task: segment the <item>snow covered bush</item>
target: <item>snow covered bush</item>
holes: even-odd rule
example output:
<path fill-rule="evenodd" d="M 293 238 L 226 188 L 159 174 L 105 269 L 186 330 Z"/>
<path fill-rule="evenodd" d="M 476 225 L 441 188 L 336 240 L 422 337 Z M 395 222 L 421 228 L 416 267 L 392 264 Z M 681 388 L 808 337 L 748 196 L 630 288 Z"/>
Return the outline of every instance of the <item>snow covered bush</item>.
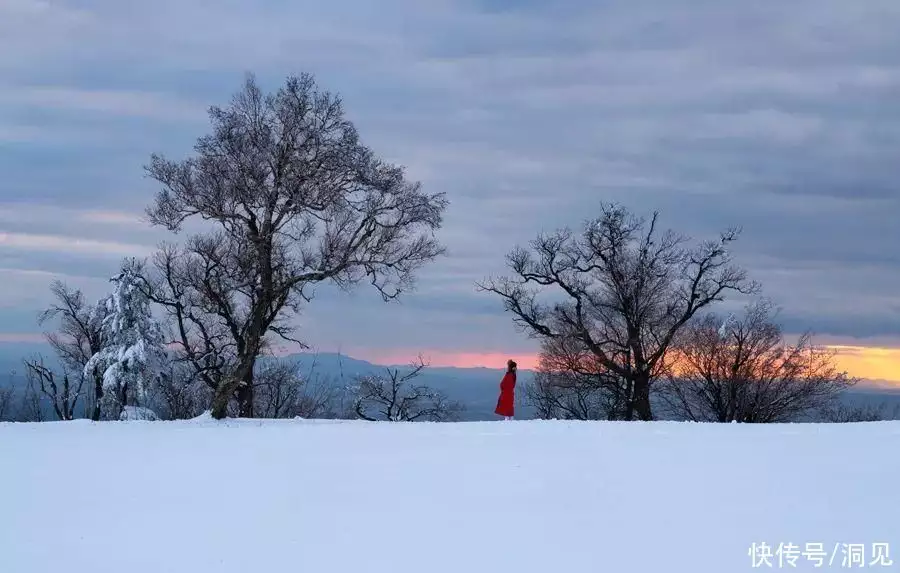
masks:
<path fill-rule="evenodd" d="M 157 421 L 160 419 L 153 410 L 145 407 L 125 406 L 119 416 L 119 421 Z"/>
<path fill-rule="evenodd" d="M 149 384 L 158 379 L 166 363 L 166 356 L 162 327 L 152 315 L 149 301 L 139 287 L 139 278 L 132 265 L 126 265 L 120 274 L 110 279 L 115 285 L 114 291 L 98 303 L 96 313 L 102 316 L 103 348 L 93 355 L 84 367 L 85 376 L 102 375 L 104 391 L 107 395 L 117 399 L 119 406 L 127 406 L 129 394 L 140 401 L 146 394 Z"/>

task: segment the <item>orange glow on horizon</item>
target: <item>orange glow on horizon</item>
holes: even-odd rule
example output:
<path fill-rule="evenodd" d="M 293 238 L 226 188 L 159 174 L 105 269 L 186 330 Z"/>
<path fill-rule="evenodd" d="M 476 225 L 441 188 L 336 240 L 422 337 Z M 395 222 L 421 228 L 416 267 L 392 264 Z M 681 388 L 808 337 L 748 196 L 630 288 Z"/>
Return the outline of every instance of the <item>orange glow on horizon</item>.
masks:
<path fill-rule="evenodd" d="M 537 367 L 538 359 L 535 354 L 454 352 L 436 351 L 423 351 L 421 355 L 429 366 L 438 367 L 476 368 L 481 367 L 497 369 L 505 369 L 507 360 L 513 359 L 520 369 L 533 369 Z M 405 352 L 371 352 L 362 351 L 355 353 L 349 353 L 352 357 L 363 359 L 374 363 L 388 365 L 400 365 L 412 362 L 417 359 L 418 354 Z"/>
<path fill-rule="evenodd" d="M 900 386 L 900 348 L 888 348 L 853 346 L 836 346 L 828 346 L 836 351 L 836 364 L 838 369 L 847 371 L 851 376 L 872 380 L 882 380 L 892 382 Z M 517 362 L 520 369 L 534 369 L 538 363 L 537 354 L 453 352 L 427 351 L 421 354 L 431 367 L 450 367 L 471 368 L 484 367 L 498 369 L 505 368 L 506 361 L 511 358 Z M 417 358 L 415 353 L 397 352 L 359 352 L 355 357 L 381 364 L 396 365 L 409 363 Z"/>
<path fill-rule="evenodd" d="M 837 351 L 836 361 L 839 368 L 847 371 L 850 375 L 873 380 L 884 380 L 900 385 L 900 348 L 890 348 L 851 346 L 830 346 Z"/>

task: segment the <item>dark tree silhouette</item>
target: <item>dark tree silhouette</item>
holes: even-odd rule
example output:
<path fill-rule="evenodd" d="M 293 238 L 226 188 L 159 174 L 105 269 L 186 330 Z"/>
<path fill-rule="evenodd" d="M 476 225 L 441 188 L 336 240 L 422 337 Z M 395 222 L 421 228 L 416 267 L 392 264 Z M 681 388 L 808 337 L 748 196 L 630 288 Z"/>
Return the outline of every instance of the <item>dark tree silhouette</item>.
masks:
<path fill-rule="evenodd" d="M 676 416 L 695 421 L 763 423 L 801 421 L 801 417 L 827 406 L 842 392 L 855 384 L 856 380 L 837 370 L 833 363 L 834 351 L 814 346 L 808 333 L 801 336 L 795 344 L 787 344 L 781 328 L 775 321 L 775 308 L 769 301 L 759 301 L 748 306 L 744 316 L 730 320 L 711 314 L 688 326 L 682 333 L 677 344 L 677 363 L 660 394 Z"/>
<path fill-rule="evenodd" d="M 155 274 L 146 278 L 149 294 L 172 318 L 181 360 L 191 365 L 197 376 L 213 388 L 212 415 L 219 419 L 227 415 L 229 402 L 236 398 L 239 416 L 253 416 L 254 365 L 273 335 L 297 343 L 288 320 L 313 298 L 313 286 L 326 280 L 345 289 L 367 280 L 387 302 L 412 287 L 417 269 L 444 252 L 432 233 L 440 227 L 447 201 L 442 194 L 425 194 L 419 183 L 407 181 L 402 167 L 383 162 L 361 142 L 353 124 L 345 118 L 340 98 L 318 89 L 311 75 L 290 78 L 276 93 L 264 95 L 251 75 L 228 108 L 211 108 L 212 133 L 197 140 L 195 157 L 175 162 L 154 155 L 147 171 L 163 188 L 148 212 L 151 222 L 177 233 L 188 219 L 199 219 L 211 225 L 212 230 L 192 236 L 183 247 L 166 246 L 155 259 Z"/>
<path fill-rule="evenodd" d="M 85 380 L 81 372 L 76 372 L 73 376 L 63 367 L 62 372 L 58 373 L 45 365 L 43 358 L 40 357 L 24 361 L 26 377 L 31 384 L 36 384 L 45 398 L 49 400 L 55 414 L 59 420 L 75 420 L 75 411 L 82 394 L 82 388 Z"/>
<path fill-rule="evenodd" d="M 688 247 L 686 238 L 671 232 L 657 233 L 657 213 L 649 220 L 636 217 L 619 205 L 602 205 L 600 217 L 586 223 L 580 235 L 566 229 L 540 236 L 531 243 L 531 249 L 516 248 L 507 258 L 514 276 L 490 280 L 478 285 L 480 289 L 499 295 L 516 322 L 533 336 L 544 339 L 563 339 L 592 354 L 606 371 L 621 378 L 626 396 L 623 419 L 652 420 L 650 396 L 652 382 L 659 376 L 667 353 L 677 333 L 698 311 L 723 298 L 728 291 L 755 293 L 757 285 L 747 280 L 745 271 L 733 265 L 727 248 L 737 237 L 737 230 L 726 231 L 716 240 L 702 243 L 693 248 Z M 559 302 L 539 302 L 538 295 L 545 290 L 551 290 Z"/>
<path fill-rule="evenodd" d="M 422 360 L 412 365 L 409 371 L 403 374 L 397 369 L 387 369 L 386 375 L 370 375 L 357 378 L 354 390 L 355 397 L 354 410 L 359 418 L 370 421 L 457 421 L 464 408 L 463 404 L 448 399 L 442 392 L 434 390 L 424 385 L 412 385 L 408 383 L 418 377 L 426 366 Z"/>
<path fill-rule="evenodd" d="M 599 419 L 614 420 L 625 419 L 627 403 L 626 386 L 621 377 L 609 371 L 595 355 L 571 339 L 560 338 L 544 340 L 537 370 L 533 381 L 525 387 L 525 399 L 534 407 L 540 419 L 554 419 L 595 420 Z"/>
<path fill-rule="evenodd" d="M 55 302 L 38 316 L 40 325 L 56 320 L 56 331 L 45 333 L 45 338 L 59 359 L 64 372 L 53 372 L 45 366 L 43 358 L 39 357 L 26 363 L 26 371 L 38 384 L 42 392 L 52 400 L 57 415 L 66 414 L 70 405 L 74 410 L 74 403 L 68 402 L 82 397 L 82 388 L 85 383 L 84 369 L 90 358 L 103 347 L 101 326 L 104 310 L 86 302 L 80 290 L 71 288 L 61 281 L 53 281 L 50 286 Z M 90 418 L 97 422 L 101 416 L 101 402 L 104 394 L 102 373 L 96 373 L 88 378 L 92 388 Z M 76 394 L 71 394 L 72 388 L 77 388 Z M 59 419 L 71 419 L 66 416 Z"/>
<path fill-rule="evenodd" d="M 255 375 L 255 385 L 254 398 L 256 402 L 255 410 L 260 418 L 336 418 L 341 414 L 338 410 L 338 387 L 311 377 L 305 377 L 299 372 L 297 364 L 286 359 L 265 363 Z"/>
<path fill-rule="evenodd" d="M 14 376 L 11 372 L 9 375 L 9 384 L 5 387 L 0 387 L 0 421 L 14 421 L 13 406 L 13 400 L 15 396 L 15 391 L 13 387 L 13 380 Z"/>

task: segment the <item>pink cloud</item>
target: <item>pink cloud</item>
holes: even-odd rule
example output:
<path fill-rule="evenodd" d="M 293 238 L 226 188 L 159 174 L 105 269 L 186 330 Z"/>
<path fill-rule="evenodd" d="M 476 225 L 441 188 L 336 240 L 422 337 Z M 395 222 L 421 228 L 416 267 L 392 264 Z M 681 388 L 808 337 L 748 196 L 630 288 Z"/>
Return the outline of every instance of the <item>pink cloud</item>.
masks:
<path fill-rule="evenodd" d="M 30 333 L 0 333 L 0 343 L 38 343 L 45 342 L 45 338 L 42 334 Z"/>
<path fill-rule="evenodd" d="M 431 367 L 448 367 L 471 368 L 482 367 L 499 369 L 505 368 L 507 360 L 512 359 L 516 361 L 520 369 L 534 369 L 538 362 L 536 354 L 524 352 L 520 353 L 514 352 L 503 353 L 497 352 L 484 353 L 472 352 L 459 352 L 436 350 L 421 351 L 421 355 Z M 360 349 L 353 352 L 347 352 L 350 356 L 377 364 L 388 365 L 399 365 L 411 363 L 417 359 L 419 352 L 399 349 L 393 350 Z"/>

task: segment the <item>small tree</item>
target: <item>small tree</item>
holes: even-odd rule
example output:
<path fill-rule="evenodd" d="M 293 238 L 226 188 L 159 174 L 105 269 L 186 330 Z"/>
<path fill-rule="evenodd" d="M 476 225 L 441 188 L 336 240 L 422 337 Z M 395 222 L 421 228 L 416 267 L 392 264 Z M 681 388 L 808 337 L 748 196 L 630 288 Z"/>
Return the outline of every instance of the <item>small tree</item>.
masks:
<path fill-rule="evenodd" d="M 26 377 L 30 384 L 37 386 L 42 394 L 49 400 L 57 419 L 66 421 L 76 419 L 76 408 L 82 395 L 82 389 L 86 378 L 80 372 L 70 373 L 64 366 L 60 374 L 44 364 L 43 357 L 38 357 L 25 361 Z"/>
<path fill-rule="evenodd" d="M 121 273 L 111 279 L 115 286 L 114 291 L 99 303 L 97 313 L 103 316 L 101 329 L 104 344 L 101 350 L 92 356 L 84 368 L 85 376 L 102 375 L 104 390 L 112 392 L 120 407 L 139 404 L 128 404 L 132 395 L 137 402 L 143 400 L 150 384 L 158 379 L 166 366 L 166 356 L 162 327 L 152 315 L 149 301 L 140 287 L 142 282 L 133 263 L 124 265 Z"/>
<path fill-rule="evenodd" d="M 534 380 L 525 389 L 526 400 L 536 409 L 539 418 L 546 419 L 605 420 L 617 420 L 625 418 L 628 398 L 621 378 L 607 369 L 592 352 L 586 351 L 576 340 L 562 339 L 546 339 L 542 345 L 539 364 Z"/>
<path fill-rule="evenodd" d="M 175 327 L 179 355 L 213 390 L 212 416 L 226 417 L 230 401 L 237 401 L 239 416 L 253 417 L 256 362 L 273 335 L 300 344 L 292 335 L 290 318 L 312 299 L 314 285 L 327 281 L 346 289 L 366 280 L 386 300 L 393 300 L 412 287 L 417 269 L 445 251 L 432 235 L 440 226 L 447 201 L 442 194 L 425 194 L 419 183 L 406 180 L 403 168 L 383 161 L 361 143 L 355 127 L 345 118 L 340 98 L 318 89 L 311 75 L 290 78 L 278 92 L 265 96 L 251 75 L 228 108 L 211 108 L 212 134 L 198 139 L 195 157 L 175 162 L 154 155 L 147 171 L 163 188 L 148 211 L 151 222 L 177 233 L 187 219 L 196 218 L 212 223 L 213 231 L 189 238 L 183 247 L 165 246 L 155 259 L 155 277 L 147 277 L 148 294 L 167 311 Z"/>
<path fill-rule="evenodd" d="M 102 324 L 107 314 L 106 307 L 98 307 L 87 304 L 81 291 L 69 287 L 61 281 L 53 281 L 49 287 L 56 301 L 39 315 L 39 324 L 43 325 L 51 321 L 56 321 L 56 331 L 44 333 L 45 338 L 57 356 L 63 369 L 62 373 L 55 372 L 44 366 L 43 358 L 39 357 L 26 365 L 28 372 L 39 381 L 42 390 L 56 406 L 62 406 L 57 413 L 66 411 L 67 407 L 64 401 L 91 398 L 89 417 L 95 421 L 100 420 L 100 404 L 103 398 L 103 378 L 101 372 L 93 372 L 86 378 L 85 367 L 91 358 L 103 348 Z M 77 392 L 73 395 L 67 390 L 60 395 L 60 386 L 55 383 L 60 379 L 67 388 L 77 387 Z M 83 385 L 89 382 L 92 391 L 83 393 Z M 74 401 L 71 405 L 74 416 Z"/>
<path fill-rule="evenodd" d="M 603 204 L 600 217 L 586 223 L 579 236 L 568 229 L 537 237 L 530 249 L 517 248 L 507 258 L 514 276 L 493 280 L 477 285 L 483 290 L 499 295 L 516 322 L 533 336 L 546 340 L 562 340 L 592 354 L 603 368 L 620 379 L 626 400 L 623 419 L 652 420 L 650 396 L 652 382 L 662 373 L 666 354 L 679 331 L 699 311 L 724 298 L 728 291 L 754 293 L 758 287 L 747 280 L 746 273 L 732 264 L 727 248 L 737 237 L 737 230 L 725 231 L 718 240 L 705 242 L 693 248 L 686 246 L 687 239 L 670 231 L 657 234 L 657 213 L 649 221 L 634 216 L 621 206 Z M 537 295 L 548 289 L 559 298 L 554 302 L 540 302 Z"/>
<path fill-rule="evenodd" d="M 424 385 L 410 386 L 409 382 L 419 376 L 426 365 L 420 360 L 412 365 L 410 370 L 402 375 L 398 369 L 386 369 L 386 375 L 370 375 L 357 377 L 353 390 L 355 395 L 354 410 L 359 418 L 370 421 L 457 421 L 465 406 L 457 401 L 449 400 L 442 392 L 434 390 Z"/>
<path fill-rule="evenodd" d="M 795 344 L 787 344 L 780 326 L 774 321 L 775 309 L 771 302 L 759 301 L 748 306 L 743 317 L 723 322 L 722 317 L 710 314 L 685 329 L 677 345 L 677 363 L 661 395 L 676 416 L 696 421 L 764 423 L 773 422 L 799 421 L 800 417 L 826 406 L 857 381 L 834 367 L 834 352 L 812 345 L 810 334 L 803 334 Z"/>
<path fill-rule="evenodd" d="M 336 410 L 337 388 L 314 378 L 301 375 L 296 364 L 288 360 L 267 361 L 254 376 L 255 383 L 254 398 L 256 402 L 254 409 L 258 416 L 265 418 L 309 418 L 336 417 L 340 415 Z"/>
<path fill-rule="evenodd" d="M 153 387 L 149 401 L 152 406 L 152 410 L 158 414 L 161 419 L 171 420 L 190 419 L 199 416 L 207 409 L 211 399 L 211 391 L 206 385 L 199 381 L 193 370 L 182 362 L 170 362 L 158 381 Z"/>
<path fill-rule="evenodd" d="M 33 377 L 26 376 L 26 384 L 20 402 L 20 407 L 16 420 L 22 422 L 43 422 L 45 419 L 45 414 L 41 404 L 41 393 L 36 387 L 36 383 Z"/>
<path fill-rule="evenodd" d="M 5 387 L 0 387 L 0 421 L 13 421 L 13 400 L 15 396 L 15 393 L 13 385 L 13 376 L 12 372 L 9 376 L 9 385 Z"/>

